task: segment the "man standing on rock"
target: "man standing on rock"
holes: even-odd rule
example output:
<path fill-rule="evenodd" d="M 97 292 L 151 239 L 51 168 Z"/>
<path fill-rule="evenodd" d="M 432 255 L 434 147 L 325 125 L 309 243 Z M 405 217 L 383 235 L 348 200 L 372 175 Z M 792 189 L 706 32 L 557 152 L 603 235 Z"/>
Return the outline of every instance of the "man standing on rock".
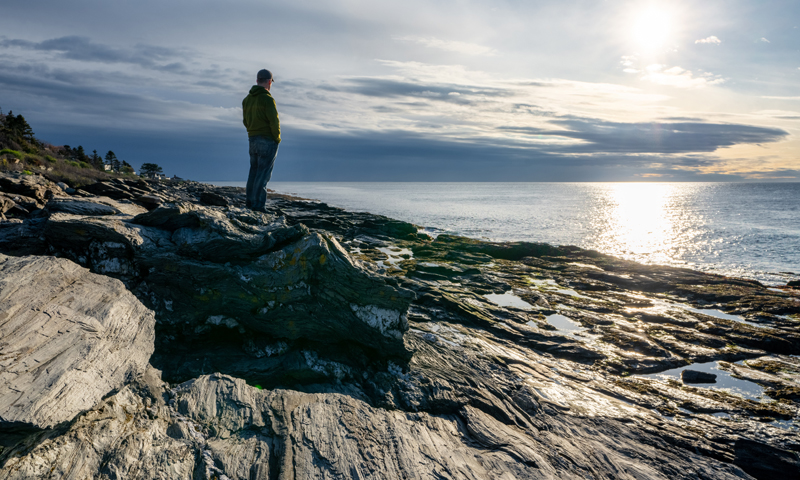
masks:
<path fill-rule="evenodd" d="M 257 84 L 252 87 L 242 103 L 243 111 L 243 123 L 247 130 L 249 139 L 250 169 L 246 187 L 246 207 L 252 210 L 264 212 L 267 198 L 267 184 L 271 176 L 280 141 L 280 128 L 278 114 L 275 102 L 269 91 L 274 81 L 272 73 L 268 70 L 262 69 L 257 74 Z"/>

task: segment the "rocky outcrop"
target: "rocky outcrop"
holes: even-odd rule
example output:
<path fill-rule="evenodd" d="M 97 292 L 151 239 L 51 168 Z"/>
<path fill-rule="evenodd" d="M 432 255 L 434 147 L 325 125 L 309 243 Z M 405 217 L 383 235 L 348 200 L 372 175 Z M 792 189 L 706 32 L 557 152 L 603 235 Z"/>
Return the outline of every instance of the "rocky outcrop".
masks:
<path fill-rule="evenodd" d="M 0 431 L 27 426 L 45 430 L 70 421 L 80 413 L 90 409 L 104 396 L 124 386 L 127 381 L 143 372 L 153 351 L 154 329 L 154 315 L 129 292 L 120 281 L 94 274 L 68 260 L 49 257 L 14 258 L 0 254 Z"/>
<path fill-rule="evenodd" d="M 152 190 L 146 181 L 140 180 L 112 179 L 112 180 L 97 183 L 83 187 L 83 190 L 89 193 L 100 196 L 106 196 L 117 200 L 130 199 L 133 197 L 150 194 Z"/>
<path fill-rule="evenodd" d="M 171 410 L 164 402 L 165 392 L 157 371 L 150 369 L 143 377 L 122 387 L 119 392 L 101 400 L 95 407 L 78 417 L 64 430 L 43 433 L 0 451 L 0 458 L 3 458 L 0 478 L 12 480 L 35 479 L 64 479 L 77 480 L 90 478 L 105 479 L 183 479 L 210 478 L 196 475 L 199 452 L 194 443 L 170 436 L 171 432 L 179 428 Z"/>
<path fill-rule="evenodd" d="M 521 242 L 493 243 L 445 235 L 432 239 L 407 223 L 281 195 L 271 196 L 267 214 L 244 211 L 242 190 L 186 182 L 147 184 L 163 205 L 136 206 L 140 193 L 130 188 L 113 200 L 78 191 L 71 197 L 53 197 L 42 213 L 0 228 L 0 251 L 45 253 L 70 258 L 95 272 L 118 278 L 156 314 L 155 349 L 149 370 L 71 421 L 51 429 L 22 432 L 0 449 L 0 478 L 637 478 L 796 478 L 800 470 L 797 422 L 800 414 L 800 294 L 791 288 L 768 288 L 756 282 L 682 269 L 640 265 L 582 249 Z M 717 384 L 683 384 L 676 372 L 716 361 Z M 733 378 L 754 390 L 726 391 Z M 118 210 L 112 215 L 100 215 L 108 209 L 70 202 L 98 203 Z"/>
<path fill-rule="evenodd" d="M 124 216 L 87 216 L 53 213 L 46 224 L 44 233 L 52 250 L 73 259 L 99 273 L 114 275 L 125 280 L 158 312 L 160 324 L 179 326 L 183 339 L 205 333 L 212 327 L 237 328 L 265 334 L 276 339 L 303 339 L 326 344 L 340 342 L 362 345 L 379 356 L 407 356 L 402 337 L 408 326 L 404 315 L 414 294 L 397 286 L 397 282 L 374 273 L 353 261 L 333 237 L 318 232 L 312 233 L 303 225 L 288 226 L 284 219 L 237 209 L 227 211 L 177 202 L 131 218 Z"/>
<path fill-rule="evenodd" d="M 63 190 L 56 184 L 38 175 L 10 174 L 12 175 L 0 175 L 0 191 L 10 194 L 16 194 L 27 198 L 31 198 L 40 206 L 47 202 L 46 201 L 55 196 L 64 194 Z"/>
<path fill-rule="evenodd" d="M 227 478 L 233 480 L 300 478 L 453 478 L 476 479 L 499 478 L 602 478 L 613 479 L 658 478 L 683 479 L 695 478 L 724 479 L 747 478 L 740 468 L 665 444 L 656 434 L 629 428 L 623 420 L 590 421 L 591 429 L 581 420 L 540 403 L 532 389 L 520 391 L 517 396 L 526 409 L 516 411 L 524 425 L 509 424 L 478 408 L 466 406 L 453 414 L 410 413 L 377 409 L 354 397 L 337 393 L 312 394 L 286 390 L 260 391 L 239 379 L 217 374 L 187 382 L 170 391 L 168 404 L 153 400 L 141 389 L 127 387 L 81 418 L 63 435 L 47 439 L 6 463 L 4 479 L 40 478 Z"/>

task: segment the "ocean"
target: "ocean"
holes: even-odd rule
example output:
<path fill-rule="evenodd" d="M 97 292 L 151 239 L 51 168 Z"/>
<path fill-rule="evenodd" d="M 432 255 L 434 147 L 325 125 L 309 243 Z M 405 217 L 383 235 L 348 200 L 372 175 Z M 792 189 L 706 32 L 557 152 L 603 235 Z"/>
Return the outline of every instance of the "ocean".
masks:
<path fill-rule="evenodd" d="M 765 284 L 778 285 L 800 278 L 800 183 L 351 183 L 271 182 L 269 188 L 279 192 L 317 200 L 352 211 L 365 211 L 413 223 L 432 235 L 448 233 L 489 240 L 545 242 L 556 245 L 575 245 L 643 263 L 677 266 L 759 280 Z M 218 185 L 244 186 L 244 182 L 211 182 Z"/>

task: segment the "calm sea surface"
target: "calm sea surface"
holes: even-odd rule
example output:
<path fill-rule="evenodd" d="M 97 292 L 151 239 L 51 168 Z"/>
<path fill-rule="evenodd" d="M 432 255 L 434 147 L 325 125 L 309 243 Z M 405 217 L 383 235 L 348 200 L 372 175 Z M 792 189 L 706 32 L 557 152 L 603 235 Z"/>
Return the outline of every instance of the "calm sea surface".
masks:
<path fill-rule="evenodd" d="M 318 200 L 352 211 L 366 211 L 414 223 L 433 235 L 444 232 L 499 241 L 519 240 L 578 246 L 645 263 L 680 266 L 756 279 L 769 284 L 784 284 L 789 280 L 800 279 L 800 184 L 664 183 L 306 183 L 273 182 L 268 186 L 276 191 Z M 219 185 L 245 186 L 243 182 L 213 182 Z"/>

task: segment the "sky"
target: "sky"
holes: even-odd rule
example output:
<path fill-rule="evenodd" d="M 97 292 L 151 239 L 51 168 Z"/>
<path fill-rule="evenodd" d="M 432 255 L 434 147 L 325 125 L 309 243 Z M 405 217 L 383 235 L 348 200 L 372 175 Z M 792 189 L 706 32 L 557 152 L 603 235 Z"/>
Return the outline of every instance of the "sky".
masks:
<path fill-rule="evenodd" d="M 137 168 L 144 162 L 158 163 L 168 174 L 201 181 L 244 181 L 249 167 L 247 136 L 241 120 L 241 103 L 262 67 L 272 70 L 276 80 L 271 90 L 280 114 L 282 137 L 272 181 L 800 181 L 800 3 L 796 0 L 709 0 L 631 1 L 627 0 L 369 1 L 164 1 L 3 0 L 0 10 L 0 110 L 26 116 L 40 140 L 114 153 Z"/>

